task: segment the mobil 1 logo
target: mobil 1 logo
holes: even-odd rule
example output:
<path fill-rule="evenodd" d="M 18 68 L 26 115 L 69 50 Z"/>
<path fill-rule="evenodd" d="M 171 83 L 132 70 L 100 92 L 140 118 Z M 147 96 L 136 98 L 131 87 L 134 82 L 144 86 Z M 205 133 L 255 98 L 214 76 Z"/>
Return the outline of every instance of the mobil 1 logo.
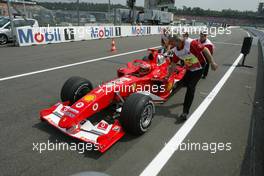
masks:
<path fill-rule="evenodd" d="M 64 34 L 65 40 L 74 40 L 75 38 L 74 33 L 74 31 L 75 33 L 74 28 L 65 28 L 64 30 Z"/>
<path fill-rule="evenodd" d="M 121 36 L 121 27 L 115 27 L 115 36 Z"/>

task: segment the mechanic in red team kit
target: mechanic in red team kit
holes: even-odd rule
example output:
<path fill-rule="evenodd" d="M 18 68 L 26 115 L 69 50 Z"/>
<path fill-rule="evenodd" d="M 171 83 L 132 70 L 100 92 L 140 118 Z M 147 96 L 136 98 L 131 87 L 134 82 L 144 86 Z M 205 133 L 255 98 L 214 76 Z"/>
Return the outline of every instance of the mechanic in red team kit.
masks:
<path fill-rule="evenodd" d="M 201 44 L 195 40 L 189 38 L 185 40 L 182 36 L 176 35 L 174 35 L 169 38 L 171 47 L 173 52 L 174 56 L 172 60 L 172 66 L 173 66 L 181 60 L 183 61 L 186 67 L 187 71 L 185 76 L 183 79 L 183 85 L 187 87 L 187 91 L 185 95 L 184 103 L 183 108 L 183 113 L 178 117 L 177 121 L 181 122 L 186 120 L 189 113 L 190 108 L 194 98 L 196 86 L 198 82 L 201 78 L 203 73 L 204 67 L 206 63 L 206 59 L 211 64 L 211 68 L 215 71 L 218 67 L 218 66 L 215 62 L 209 50 Z"/>
<path fill-rule="evenodd" d="M 207 34 L 206 32 L 201 32 L 199 40 L 198 38 L 197 41 L 207 48 L 208 48 L 209 52 L 210 50 L 211 55 L 213 55 L 215 48 L 214 44 L 208 39 Z M 204 71 L 202 77 L 204 79 L 206 79 L 207 76 L 209 71 L 209 62 L 206 57 L 206 62 L 207 62 L 204 68 Z"/>

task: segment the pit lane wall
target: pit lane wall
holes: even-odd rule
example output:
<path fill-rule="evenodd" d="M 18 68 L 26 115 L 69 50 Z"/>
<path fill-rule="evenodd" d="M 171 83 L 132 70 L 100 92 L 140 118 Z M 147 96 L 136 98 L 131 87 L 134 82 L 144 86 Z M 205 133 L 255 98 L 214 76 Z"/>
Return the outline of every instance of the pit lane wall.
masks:
<path fill-rule="evenodd" d="M 89 40 L 98 39 L 113 38 L 117 37 L 138 36 L 158 34 L 160 30 L 160 27 L 148 26 L 83 26 L 81 27 L 22 27 L 16 29 L 16 33 L 17 39 L 19 46 L 25 46 L 45 44 L 56 43 Z"/>
<path fill-rule="evenodd" d="M 161 34 L 164 28 L 170 27 L 168 26 L 82 26 L 78 27 L 21 27 L 16 29 L 16 33 L 17 41 L 19 46 L 25 46 L 45 44 L 57 43 L 88 40 L 99 39 L 111 38 L 122 37 L 141 36 Z M 202 28 L 195 25 L 194 30 Z"/>
<path fill-rule="evenodd" d="M 260 43 L 262 47 L 263 58 L 264 60 L 264 31 L 263 30 L 259 30 L 254 28 L 246 28 L 246 30 L 247 30 L 253 34 L 254 36 L 258 38 Z"/>

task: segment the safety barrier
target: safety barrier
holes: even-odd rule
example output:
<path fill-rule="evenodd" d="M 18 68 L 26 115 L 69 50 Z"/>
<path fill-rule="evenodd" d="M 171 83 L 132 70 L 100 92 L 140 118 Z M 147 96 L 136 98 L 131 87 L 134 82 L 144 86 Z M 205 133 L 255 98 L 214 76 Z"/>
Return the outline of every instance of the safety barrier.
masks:
<path fill-rule="evenodd" d="M 17 41 L 19 46 L 26 46 L 43 44 L 56 43 L 68 42 L 77 41 L 98 39 L 113 38 L 117 37 L 140 36 L 161 34 L 164 28 L 172 27 L 170 26 L 81 26 L 79 27 L 21 27 L 16 29 L 16 33 Z M 174 29 L 183 30 L 190 30 L 194 31 L 202 28 L 205 26 L 195 26 L 191 27 L 183 26 L 173 27 Z"/>
<path fill-rule="evenodd" d="M 262 45 L 264 45 L 264 31 L 259 30 L 254 28 L 248 28 L 246 29 L 254 35 L 254 36 L 258 37 L 260 42 L 261 42 Z"/>
<path fill-rule="evenodd" d="M 259 41 L 262 46 L 263 59 L 264 57 L 264 31 L 253 28 L 245 28 L 255 36 L 259 38 Z"/>

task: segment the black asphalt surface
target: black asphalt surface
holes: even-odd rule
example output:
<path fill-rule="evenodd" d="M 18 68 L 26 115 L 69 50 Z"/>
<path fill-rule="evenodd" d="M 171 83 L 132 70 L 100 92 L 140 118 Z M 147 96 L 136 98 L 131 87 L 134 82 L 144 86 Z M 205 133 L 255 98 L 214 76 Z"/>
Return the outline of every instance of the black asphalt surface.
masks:
<path fill-rule="evenodd" d="M 39 111 L 52 105 L 59 101 L 59 95 L 61 87 L 66 79 L 72 76 L 80 76 L 88 78 L 95 84 L 114 78 L 116 74 L 116 69 L 131 60 L 144 57 L 145 51 L 85 64 L 17 78 L 4 81 L 0 81 L 0 93 L 1 97 L 0 108 L 0 175 L 8 176 L 21 175 L 25 176 L 34 175 L 65 176 L 86 171 L 98 171 L 114 176 L 139 175 L 175 133 L 181 128 L 182 124 L 175 123 L 177 115 L 181 113 L 185 89 L 180 90 L 166 103 L 157 107 L 157 113 L 149 131 L 141 137 L 135 137 L 127 135 L 114 145 L 110 150 L 103 154 L 87 151 L 81 154 L 76 151 L 44 151 L 40 153 L 33 149 L 33 143 L 62 142 L 69 143 L 78 141 L 66 136 L 54 128 L 39 121 Z M 207 151 L 176 151 L 172 157 L 159 174 L 167 176 L 219 175 L 241 175 L 249 170 L 242 170 L 247 166 L 248 150 L 250 151 L 251 121 L 254 115 L 259 116 L 260 112 L 254 109 L 257 101 L 258 107 L 263 108 L 261 100 L 256 100 L 256 96 L 261 98 L 259 81 L 263 68 L 260 63 L 263 58 L 257 45 L 254 45 L 245 64 L 255 67 L 251 68 L 237 67 L 233 73 L 205 113 L 186 138 L 185 142 L 216 143 L 231 143 L 232 151 L 219 151 L 214 154 Z M 103 57 L 113 55 L 110 51 L 111 40 L 88 41 L 27 47 L 8 47 L 0 48 L 0 79 L 16 75 Z M 234 29 L 231 36 L 222 35 L 212 39 L 216 46 L 215 59 L 220 66 L 217 72 L 210 71 L 208 78 L 200 81 L 197 87 L 196 96 L 192 108 L 193 112 L 223 76 L 239 55 L 242 42 L 247 33 L 241 29 Z M 160 36 L 148 36 L 146 37 L 122 38 L 116 39 L 118 51 L 114 55 L 160 45 Z"/>

